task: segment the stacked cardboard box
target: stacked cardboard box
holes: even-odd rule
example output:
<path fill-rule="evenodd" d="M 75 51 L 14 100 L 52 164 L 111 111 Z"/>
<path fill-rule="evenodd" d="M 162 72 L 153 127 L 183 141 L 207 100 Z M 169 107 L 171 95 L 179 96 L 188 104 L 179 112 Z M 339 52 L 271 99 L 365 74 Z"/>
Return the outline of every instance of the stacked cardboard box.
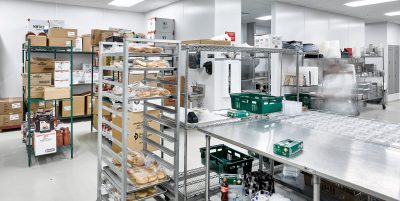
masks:
<path fill-rule="evenodd" d="M 47 36 L 43 35 L 37 35 L 39 36 L 34 35 L 30 35 L 26 38 L 31 41 L 31 46 L 47 46 Z"/>
<path fill-rule="evenodd" d="M 73 96 L 73 116 L 75 117 L 80 116 L 84 116 L 85 114 L 85 96 Z M 71 104 L 69 100 L 63 100 L 61 106 L 61 116 L 64 117 L 69 117 L 71 114 Z"/>
<path fill-rule="evenodd" d="M 93 107 L 93 125 L 96 130 L 98 129 L 98 117 L 99 119 L 98 112 L 98 97 L 96 96 L 93 97 L 94 104 L 92 105 Z M 103 109 L 102 112 L 102 117 L 110 121 L 112 120 L 112 114 L 109 112 Z M 107 101 L 103 101 L 103 106 L 105 106 L 109 108 L 112 108 L 112 103 Z"/>
<path fill-rule="evenodd" d="M 91 32 L 91 44 L 94 45 L 99 45 L 100 40 L 101 41 L 104 41 L 107 37 L 111 36 L 115 33 L 117 32 L 113 31 L 107 30 L 96 29 L 92 29 Z"/>
<path fill-rule="evenodd" d="M 72 45 L 74 48 L 75 46 L 77 35 L 77 29 L 72 29 L 54 28 L 50 28 L 48 34 L 48 46 L 59 47 L 69 47 Z"/>
<path fill-rule="evenodd" d="M 176 94 L 176 86 L 172 85 L 164 85 L 164 88 L 170 91 L 172 95 Z M 168 99 L 164 100 L 164 105 L 167 106 L 175 106 L 175 99 Z M 181 76 L 181 81 L 180 86 L 181 90 L 181 94 L 184 93 L 185 81 L 184 76 Z M 171 82 L 176 82 L 176 77 L 174 76 L 164 76 L 164 80 Z M 183 107 L 184 107 L 184 97 L 182 94 L 180 97 L 180 106 Z M 158 77 L 158 79 L 162 80 L 162 77 Z M 159 84 L 157 85 L 160 87 L 163 85 Z"/>
<path fill-rule="evenodd" d="M 128 134 L 129 132 L 128 139 L 128 147 L 133 150 L 140 151 L 144 150 L 143 149 L 143 112 L 128 112 Z M 148 133 L 148 138 L 156 143 L 160 143 L 160 137 L 152 133 Z M 148 121 L 148 125 L 152 128 L 159 131 L 161 125 L 156 122 L 152 121 Z M 113 137 L 120 141 L 122 140 L 122 136 L 120 132 L 112 128 L 112 133 Z M 121 117 L 117 116 L 111 120 L 114 124 L 120 127 L 122 126 L 122 121 Z M 153 116 L 160 117 L 160 110 L 152 110 L 147 112 Z M 121 148 L 117 145 L 113 143 L 112 146 L 112 150 L 117 153 L 121 152 Z M 153 151 L 157 150 L 157 149 L 148 144 L 148 150 Z"/>
<path fill-rule="evenodd" d="M 23 113 L 23 109 L 22 105 L 23 103 L 22 98 L 4 98 L 0 99 L 0 129 L 6 129 L 12 127 L 17 127 L 21 125 L 23 116 L 22 113 Z"/>

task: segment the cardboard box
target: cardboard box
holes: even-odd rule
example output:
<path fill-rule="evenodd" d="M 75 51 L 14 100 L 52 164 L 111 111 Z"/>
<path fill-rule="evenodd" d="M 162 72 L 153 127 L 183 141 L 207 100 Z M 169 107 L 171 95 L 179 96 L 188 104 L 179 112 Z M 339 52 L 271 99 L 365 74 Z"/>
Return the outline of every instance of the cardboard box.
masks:
<path fill-rule="evenodd" d="M 23 102 L 22 98 L 18 97 L 14 97 L 16 98 L 1 98 L 0 101 L 0 114 L 6 115 L 9 114 L 15 114 L 22 113 L 23 111 L 23 106 L 22 108 Z"/>
<path fill-rule="evenodd" d="M 32 113 L 32 111 L 34 112 L 40 110 L 46 110 L 51 109 L 55 106 L 54 105 L 53 101 L 40 101 L 38 102 L 31 102 L 31 106 L 30 107 Z"/>
<path fill-rule="evenodd" d="M 0 129 L 1 127 L 16 126 L 21 125 L 23 116 L 21 111 L 20 113 L 14 114 L 10 114 L 0 115 Z"/>
<path fill-rule="evenodd" d="M 92 29 L 91 32 L 91 44 L 94 45 L 99 45 L 99 43 L 102 39 L 102 33 L 114 33 L 115 31 L 106 30 L 96 29 Z"/>
<path fill-rule="evenodd" d="M 102 32 L 101 35 L 101 41 L 107 41 L 107 38 L 111 37 L 111 35 L 112 37 L 115 32 L 114 31 L 112 32 Z"/>
<path fill-rule="evenodd" d="M 131 84 L 134 82 L 143 81 L 144 79 L 144 73 L 131 73 L 128 75 L 128 79 L 130 85 Z M 147 76 L 149 78 L 153 79 L 157 79 L 158 74 L 156 73 L 151 73 L 149 72 Z M 119 77 L 117 73 L 115 77 L 119 79 L 117 80 L 120 82 L 122 82 L 122 72 L 121 74 L 120 72 Z M 157 83 L 150 82 L 149 85 L 150 86 L 156 87 L 157 85 Z"/>
<path fill-rule="evenodd" d="M 54 61 L 54 71 L 70 71 L 71 67 L 71 65 L 70 61 Z"/>
<path fill-rule="evenodd" d="M 72 47 L 75 47 L 76 43 L 75 39 L 67 38 L 61 38 L 49 37 L 48 40 L 48 46 L 51 47 L 71 47 L 72 44 Z"/>
<path fill-rule="evenodd" d="M 47 37 L 45 36 L 39 36 L 29 35 L 28 38 L 31 42 L 31 46 L 47 46 Z"/>
<path fill-rule="evenodd" d="M 37 156 L 54 153 L 57 151 L 56 140 L 56 132 L 54 129 L 53 131 L 47 132 L 46 133 L 34 132 L 34 148 L 35 156 Z"/>
<path fill-rule="evenodd" d="M 51 37 L 54 38 L 63 38 L 76 39 L 78 35 L 77 33 L 77 29 L 72 29 L 54 28 L 50 28 L 48 32 L 49 38 Z"/>
<path fill-rule="evenodd" d="M 94 114 L 93 117 L 93 126 L 97 131 L 98 129 L 97 130 L 98 125 L 98 114 Z M 111 122 L 112 120 L 112 116 L 110 115 L 103 115 L 103 119 L 104 118 L 109 121 Z"/>
<path fill-rule="evenodd" d="M 48 20 L 44 20 L 28 19 L 27 26 L 27 32 L 32 32 L 36 34 L 43 33 L 47 31 L 49 26 L 49 24 Z"/>
<path fill-rule="evenodd" d="M 44 98 L 44 91 L 46 87 L 47 86 L 34 86 L 30 88 L 30 94 L 31 98 Z M 25 98 L 26 100 L 28 96 L 28 92 L 26 92 L 25 94 Z"/>
<path fill-rule="evenodd" d="M 69 81 L 71 76 L 69 69 L 68 71 L 55 71 L 54 74 L 54 80 L 65 80 Z"/>
<path fill-rule="evenodd" d="M 94 103 L 93 106 L 93 114 L 99 115 L 98 114 L 98 98 L 99 97 L 95 96 L 93 98 Z M 105 106 L 109 108 L 112 108 L 112 103 L 107 101 L 103 101 L 103 106 Z M 108 116 L 106 115 L 111 115 L 111 113 L 103 109 L 102 114 Z"/>
<path fill-rule="evenodd" d="M 70 82 L 71 84 L 70 80 L 54 80 L 54 87 L 57 88 L 69 88 L 70 86 Z"/>
<path fill-rule="evenodd" d="M 49 87 L 45 87 L 44 90 L 44 97 L 43 95 L 44 100 L 48 100 L 61 99 L 69 98 L 70 96 L 70 88 L 61 88 Z"/>
<path fill-rule="evenodd" d="M 85 95 L 85 100 L 86 104 L 85 105 L 85 111 L 86 115 L 90 115 L 91 114 L 91 110 L 92 104 L 91 97 L 92 96 L 88 95 L 86 97 Z M 94 114 L 94 111 L 93 112 Z"/>
<path fill-rule="evenodd" d="M 85 115 L 85 96 L 73 96 L 73 116 L 81 116 Z M 61 106 L 61 116 L 64 117 L 69 117 L 71 113 L 71 105 L 69 100 L 63 100 Z"/>
<path fill-rule="evenodd" d="M 82 52 L 83 41 L 81 37 L 78 37 L 75 41 L 74 51 L 81 52 Z"/>
<path fill-rule="evenodd" d="M 85 83 L 85 72 L 82 70 L 73 70 L 73 84 L 76 84 Z"/>
<path fill-rule="evenodd" d="M 143 150 L 143 142 L 142 138 L 143 134 L 143 112 L 128 112 L 128 133 L 129 131 L 128 140 L 128 147 L 132 149 L 132 150 L 141 151 Z M 114 138 L 120 141 L 122 140 L 121 133 L 114 129 L 112 129 L 112 134 Z M 122 126 L 122 119 L 118 116 L 115 117 L 117 118 L 113 118 L 112 122 L 116 125 L 120 127 Z M 148 133 L 148 138 L 155 142 L 160 143 L 160 138 L 156 135 Z M 153 121 L 149 121 L 148 123 L 150 127 L 156 130 L 160 130 L 160 125 Z M 117 153 L 121 152 L 121 148 L 115 144 L 112 144 L 112 150 Z M 149 114 L 160 117 L 160 110 L 153 110 L 148 112 Z M 157 150 L 157 149 L 148 144 L 148 150 L 152 152 Z"/>
<path fill-rule="evenodd" d="M 39 73 L 35 74 L 31 74 L 30 77 L 30 85 L 33 86 L 51 86 L 52 84 L 52 80 L 53 74 L 51 73 Z M 26 86 L 28 85 L 28 77 L 26 73 L 24 73 L 23 75 L 22 73 L 23 79 L 23 85 Z"/>
<path fill-rule="evenodd" d="M 53 73 L 54 71 L 55 66 L 54 65 L 54 59 L 50 58 L 34 57 L 31 59 L 30 66 L 30 72 L 31 74 L 36 73 Z M 25 65 L 24 72 L 27 73 L 28 73 L 28 63 L 26 60 Z"/>
<path fill-rule="evenodd" d="M 82 51 L 85 52 L 92 52 L 92 39 L 90 34 L 86 35 L 83 35 L 82 38 Z"/>

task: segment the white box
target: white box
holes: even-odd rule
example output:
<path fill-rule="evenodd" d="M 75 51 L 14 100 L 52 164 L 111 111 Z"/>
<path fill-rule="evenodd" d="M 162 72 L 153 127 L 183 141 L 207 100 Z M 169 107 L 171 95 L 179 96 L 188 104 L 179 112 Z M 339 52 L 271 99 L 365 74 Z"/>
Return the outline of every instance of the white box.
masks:
<path fill-rule="evenodd" d="M 75 44 L 74 51 L 81 52 L 83 47 L 83 41 L 81 37 L 79 37 L 75 40 Z"/>
<path fill-rule="evenodd" d="M 82 70 L 85 71 L 91 71 L 92 69 L 92 65 L 90 64 L 82 64 Z"/>
<path fill-rule="evenodd" d="M 35 156 L 37 156 L 54 153 L 57 151 L 56 140 L 56 132 L 54 129 L 53 131 L 47 132 L 46 133 L 34 132 L 34 148 Z"/>
<path fill-rule="evenodd" d="M 147 35 L 147 39 L 155 39 L 170 40 L 174 40 L 175 36 L 173 32 L 163 32 L 156 31 L 152 32 L 148 32 Z"/>
<path fill-rule="evenodd" d="M 73 84 L 76 84 L 85 83 L 85 79 L 84 78 L 85 72 L 82 70 L 73 70 Z"/>
<path fill-rule="evenodd" d="M 148 32 L 154 32 L 152 31 L 163 32 L 167 32 L 171 33 L 175 32 L 175 21 L 174 19 L 160 18 L 155 17 L 148 19 Z"/>
<path fill-rule="evenodd" d="M 70 80 L 54 80 L 54 87 L 57 88 L 66 88 L 70 87 Z"/>
<path fill-rule="evenodd" d="M 84 83 L 88 84 L 91 83 L 92 78 L 91 71 L 85 71 L 84 76 Z M 98 82 L 98 75 L 99 77 L 98 71 L 94 71 L 93 74 L 93 82 Z"/>
<path fill-rule="evenodd" d="M 71 67 L 70 61 L 55 61 L 54 63 L 55 67 L 55 71 L 68 71 L 72 68 Z"/>
<path fill-rule="evenodd" d="M 70 78 L 70 71 L 62 71 L 58 70 L 54 72 L 54 80 L 68 80 L 69 82 Z"/>
<path fill-rule="evenodd" d="M 39 33 L 47 33 L 49 28 L 49 22 L 46 20 L 40 20 L 32 19 L 28 19 L 26 26 L 27 30 L 27 32 L 32 32 L 36 34 L 37 35 Z"/>
<path fill-rule="evenodd" d="M 262 35 L 260 36 L 255 36 L 255 47 L 268 48 L 272 48 L 281 49 L 282 47 L 282 42 L 281 37 L 277 36 L 269 35 Z"/>
<path fill-rule="evenodd" d="M 48 20 L 49 26 L 51 28 L 65 28 L 65 21 L 63 20 Z"/>

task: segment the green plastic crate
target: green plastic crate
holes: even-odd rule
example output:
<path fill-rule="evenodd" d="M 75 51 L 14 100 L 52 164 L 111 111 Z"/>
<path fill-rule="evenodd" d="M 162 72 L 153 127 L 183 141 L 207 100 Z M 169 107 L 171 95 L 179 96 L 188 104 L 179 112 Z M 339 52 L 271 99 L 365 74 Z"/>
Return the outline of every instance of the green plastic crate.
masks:
<path fill-rule="evenodd" d="M 270 96 L 265 94 L 249 93 L 238 93 L 236 94 L 231 94 L 231 101 L 232 107 L 233 109 L 244 110 L 248 111 L 252 113 L 261 114 L 265 114 L 269 113 L 278 112 L 282 110 L 282 102 L 283 98 L 281 97 Z"/>
<path fill-rule="evenodd" d="M 311 109 L 311 96 L 309 94 L 305 94 L 301 93 L 299 95 L 299 101 L 303 103 L 304 107 L 305 106 L 309 109 Z M 297 101 L 297 94 L 285 94 L 285 99 L 291 101 Z"/>
<path fill-rule="evenodd" d="M 252 157 L 237 151 L 223 144 L 212 146 L 210 148 L 210 169 L 220 174 L 224 173 L 229 174 L 245 174 L 252 171 L 252 165 L 253 159 Z M 203 147 L 204 148 L 200 148 L 202 165 L 205 165 L 206 155 L 205 153 L 207 148 Z"/>

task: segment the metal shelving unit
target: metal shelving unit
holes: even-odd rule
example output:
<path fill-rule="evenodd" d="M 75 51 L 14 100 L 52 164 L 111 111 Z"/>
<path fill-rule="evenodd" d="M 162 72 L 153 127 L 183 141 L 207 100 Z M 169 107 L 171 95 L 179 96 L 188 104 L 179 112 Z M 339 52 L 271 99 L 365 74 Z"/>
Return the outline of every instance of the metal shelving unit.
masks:
<path fill-rule="evenodd" d="M 37 46 L 31 46 L 31 41 L 29 40 L 22 45 L 22 72 L 27 73 L 27 87 L 25 86 L 22 87 L 22 93 L 25 119 L 28 123 L 28 127 L 27 140 L 25 140 L 26 147 L 28 156 L 28 165 L 31 166 L 32 164 L 32 154 L 34 154 L 34 150 L 32 144 L 32 137 L 33 131 L 31 131 L 31 103 L 35 102 L 46 101 L 53 101 L 55 109 L 57 107 L 57 103 L 63 100 L 69 100 L 71 104 L 71 114 L 69 118 L 70 124 L 71 144 L 63 147 L 57 147 L 57 153 L 59 153 L 59 150 L 64 151 L 67 149 L 70 149 L 70 156 L 72 159 L 74 155 L 73 134 L 73 122 L 74 118 L 72 114 L 73 114 L 73 85 L 72 87 L 73 80 L 73 76 L 72 72 L 73 66 L 73 46 L 67 47 L 59 47 Z M 53 53 L 56 60 L 57 56 L 57 53 L 61 53 L 70 54 L 70 97 L 65 99 L 61 99 L 45 100 L 42 98 L 31 98 L 31 81 L 30 77 L 31 73 L 31 58 L 33 52 L 37 54 L 42 53 Z M 25 72 L 25 67 L 24 69 L 25 61 L 27 64 L 27 72 Z M 26 95 L 26 101 L 25 98 L 25 94 Z M 28 114 L 25 116 L 26 112 Z"/>
<path fill-rule="evenodd" d="M 214 174 L 210 179 L 200 175 L 209 175 L 205 168 L 201 168 L 190 170 L 187 167 L 187 160 L 188 156 L 187 149 L 187 139 L 188 131 L 221 124 L 226 124 L 238 122 L 238 120 L 225 121 L 202 124 L 189 124 L 186 117 L 185 120 L 181 125 L 184 130 L 184 172 L 181 173 L 180 180 L 181 183 L 180 188 L 180 192 L 181 200 L 196 200 L 209 199 L 211 195 L 218 192 L 218 184 L 216 187 L 215 181 L 219 181 Z M 189 52 L 213 51 L 216 52 L 239 53 L 246 53 L 251 55 L 255 58 L 260 58 L 260 57 L 269 59 L 269 65 L 271 65 L 271 54 L 290 55 L 296 56 L 297 62 L 296 61 L 297 74 L 299 70 L 299 54 L 296 50 L 288 49 L 278 49 L 264 48 L 244 47 L 224 46 L 202 45 L 186 45 L 183 50 L 185 51 L 186 56 L 185 79 L 188 80 L 189 72 Z M 189 83 L 185 81 L 184 100 L 184 114 L 188 114 L 189 89 Z M 297 89 L 298 99 L 299 97 L 299 92 Z M 280 64 L 282 65 L 282 56 Z M 271 75 L 270 71 L 267 75 Z M 235 57 L 234 60 L 238 60 Z M 266 70 L 271 70 L 271 68 Z M 230 58 L 225 59 L 229 60 Z"/>
<path fill-rule="evenodd" d="M 161 40 L 131 39 L 124 39 L 124 43 L 110 42 L 100 42 L 99 65 L 99 69 L 98 114 L 99 112 L 98 131 L 98 192 L 97 199 L 102 201 L 101 187 L 104 181 L 108 181 L 121 195 L 121 200 L 125 201 L 127 197 L 127 193 L 135 192 L 153 186 L 157 186 L 158 192 L 150 196 L 161 199 L 160 195 L 162 194 L 169 199 L 179 201 L 179 141 L 180 119 L 179 115 L 180 97 L 180 82 L 178 70 L 181 45 L 179 41 Z M 127 154 L 132 151 L 128 146 L 128 137 L 131 133 L 128 132 L 128 108 L 129 102 L 144 101 L 143 116 L 144 116 L 143 127 L 143 152 L 145 156 L 153 158 L 161 165 L 167 169 L 169 179 L 156 183 L 152 183 L 145 186 L 136 186 L 128 179 L 127 170 L 128 166 L 127 159 Z M 145 98 L 133 98 L 129 96 L 128 85 L 129 85 L 128 78 L 129 72 L 139 70 L 144 72 L 144 83 L 153 82 L 176 86 L 176 94 L 172 94 L 168 96 Z M 175 72 L 176 82 L 169 82 L 162 80 L 148 78 L 148 71 L 153 69 L 130 67 L 129 62 L 134 58 L 167 57 L 173 58 L 174 68 L 156 68 L 161 72 L 173 70 Z M 170 53 L 160 54 L 129 53 L 129 45 L 133 43 L 139 43 L 143 44 L 150 43 L 167 48 Z M 114 66 L 104 66 L 103 62 L 103 58 L 109 56 L 114 56 L 123 57 L 123 68 L 119 68 Z M 102 113 L 103 109 L 113 114 L 122 118 L 122 128 L 103 118 Z M 121 142 L 100 129 L 104 123 L 123 134 Z M 122 105 L 122 111 L 117 111 L 102 105 L 103 98 L 107 98 Z M 122 95 L 116 95 L 109 91 L 103 91 L 103 83 L 112 84 L 110 85 L 122 87 Z M 175 99 L 175 107 L 167 107 L 149 102 L 156 99 Z M 167 140 L 173 144 L 173 149 L 166 147 L 161 141 L 161 144 L 154 141 L 147 137 L 149 133 L 159 136 L 163 140 Z M 102 73 L 105 71 L 120 72 L 122 75 L 122 80 L 116 79 L 104 79 Z M 122 148 L 121 156 L 110 149 L 108 144 L 103 141 L 103 136 Z M 149 125 L 149 121 L 154 121 L 165 127 L 169 128 L 167 133 L 163 130 L 159 131 L 152 129 Z M 123 52 L 105 52 L 105 46 L 118 46 L 123 47 Z M 161 118 L 152 115 L 148 112 L 150 108 L 156 109 L 161 111 Z M 161 157 L 147 150 L 149 145 L 162 152 Z M 118 160 L 122 165 L 121 169 L 117 169 L 110 160 L 110 157 Z M 171 119 L 162 118 L 163 113 L 173 114 L 175 118 Z M 165 154 L 173 158 L 173 162 L 171 163 L 164 159 L 163 154 Z M 161 46 L 167 44 L 170 46 Z"/>

